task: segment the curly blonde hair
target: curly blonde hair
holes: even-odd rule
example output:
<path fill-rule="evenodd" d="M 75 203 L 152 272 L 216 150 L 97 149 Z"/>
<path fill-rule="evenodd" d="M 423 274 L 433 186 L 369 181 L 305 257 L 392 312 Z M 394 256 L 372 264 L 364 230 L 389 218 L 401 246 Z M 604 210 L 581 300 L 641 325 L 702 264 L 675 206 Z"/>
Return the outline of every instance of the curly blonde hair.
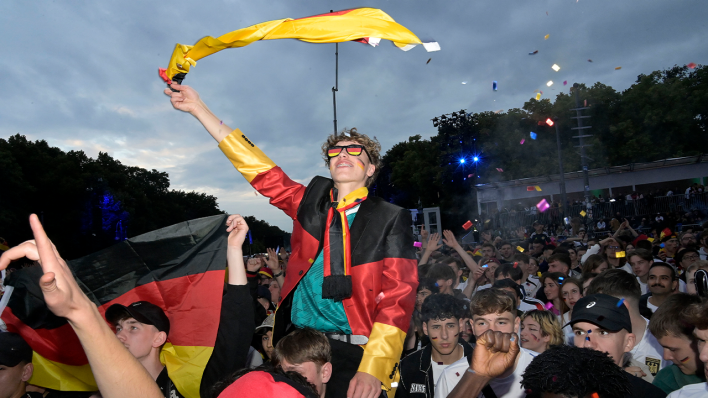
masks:
<path fill-rule="evenodd" d="M 375 171 L 373 175 L 367 178 L 366 185 L 368 188 L 376 178 L 380 170 L 382 164 L 380 152 L 381 152 L 381 145 L 375 136 L 372 140 L 368 135 L 358 133 L 356 128 L 349 129 L 345 128 L 340 133 L 328 135 L 326 142 L 322 145 L 322 155 L 326 166 L 329 167 L 330 161 L 328 154 L 329 147 L 338 145 L 336 144 L 343 141 L 352 141 L 364 146 L 368 154 L 370 163 L 375 166 Z"/>

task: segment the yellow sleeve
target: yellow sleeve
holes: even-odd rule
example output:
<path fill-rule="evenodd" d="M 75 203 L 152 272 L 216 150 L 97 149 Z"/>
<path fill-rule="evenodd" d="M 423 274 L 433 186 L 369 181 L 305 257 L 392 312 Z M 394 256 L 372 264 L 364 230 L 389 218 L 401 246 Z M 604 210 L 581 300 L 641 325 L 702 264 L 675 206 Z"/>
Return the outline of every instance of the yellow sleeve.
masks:
<path fill-rule="evenodd" d="M 364 349 L 364 354 L 359 366 L 358 371 L 367 373 L 373 375 L 382 382 L 383 389 L 387 391 L 391 390 L 391 382 L 399 382 L 400 370 L 398 367 L 406 335 L 401 329 L 393 326 L 375 322 L 373 325 L 369 340 Z"/>
<path fill-rule="evenodd" d="M 225 138 L 219 143 L 219 147 L 222 151 L 229 159 L 234 166 L 246 179 L 249 183 L 259 174 L 276 167 L 276 164 L 270 159 L 238 129 L 235 129 L 230 135 Z"/>

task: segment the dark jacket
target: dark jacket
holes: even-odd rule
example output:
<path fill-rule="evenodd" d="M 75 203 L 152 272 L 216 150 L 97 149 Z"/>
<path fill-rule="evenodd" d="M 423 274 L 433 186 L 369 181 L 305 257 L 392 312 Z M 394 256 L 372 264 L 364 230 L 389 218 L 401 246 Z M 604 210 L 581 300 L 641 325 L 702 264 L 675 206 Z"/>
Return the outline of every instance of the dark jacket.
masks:
<path fill-rule="evenodd" d="M 404 358 L 400 364 L 401 376 L 396 393 L 395 398 L 405 398 L 409 397 L 420 398 L 431 398 L 435 396 L 434 387 L 433 372 L 431 364 L 432 344 L 428 345 Z M 460 339 L 460 343 L 463 347 L 465 356 L 469 363 L 472 357 L 473 349 L 469 344 Z"/>

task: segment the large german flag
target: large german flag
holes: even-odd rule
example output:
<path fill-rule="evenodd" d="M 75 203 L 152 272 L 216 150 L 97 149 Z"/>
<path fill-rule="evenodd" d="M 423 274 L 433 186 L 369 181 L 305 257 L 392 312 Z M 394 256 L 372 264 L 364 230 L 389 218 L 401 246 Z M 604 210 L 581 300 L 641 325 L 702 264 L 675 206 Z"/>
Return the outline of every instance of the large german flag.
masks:
<path fill-rule="evenodd" d="M 170 319 L 171 327 L 168 342 L 162 350 L 161 359 L 177 388 L 185 397 L 198 398 L 202 374 L 213 349 L 218 327 L 226 261 L 227 235 L 225 225 L 225 214 L 185 222 L 138 236 L 88 256 L 68 262 L 81 288 L 97 306 L 102 314 L 114 303 L 126 305 L 136 301 L 147 300 L 163 308 Z M 8 326 L 9 331 L 20 333 L 34 350 L 33 362 L 35 371 L 30 383 L 44 387 L 65 391 L 98 391 L 85 354 L 76 335 L 65 319 L 53 315 L 46 306 L 38 282 L 42 274 L 41 267 L 31 267 L 12 273 L 5 284 L 13 288 L 9 301 L 1 316 Z"/>

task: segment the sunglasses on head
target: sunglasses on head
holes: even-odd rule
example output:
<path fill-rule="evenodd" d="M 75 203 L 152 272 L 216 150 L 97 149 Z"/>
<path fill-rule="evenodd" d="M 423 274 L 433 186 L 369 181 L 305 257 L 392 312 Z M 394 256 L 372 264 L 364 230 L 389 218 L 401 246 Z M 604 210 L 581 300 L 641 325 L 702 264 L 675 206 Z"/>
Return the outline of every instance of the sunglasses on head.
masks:
<path fill-rule="evenodd" d="M 362 152 L 368 153 L 363 145 L 348 145 L 346 146 L 332 146 L 328 148 L 328 157 L 331 158 L 337 157 L 342 151 L 342 150 L 346 149 L 347 154 L 354 156 L 360 156 Z"/>

